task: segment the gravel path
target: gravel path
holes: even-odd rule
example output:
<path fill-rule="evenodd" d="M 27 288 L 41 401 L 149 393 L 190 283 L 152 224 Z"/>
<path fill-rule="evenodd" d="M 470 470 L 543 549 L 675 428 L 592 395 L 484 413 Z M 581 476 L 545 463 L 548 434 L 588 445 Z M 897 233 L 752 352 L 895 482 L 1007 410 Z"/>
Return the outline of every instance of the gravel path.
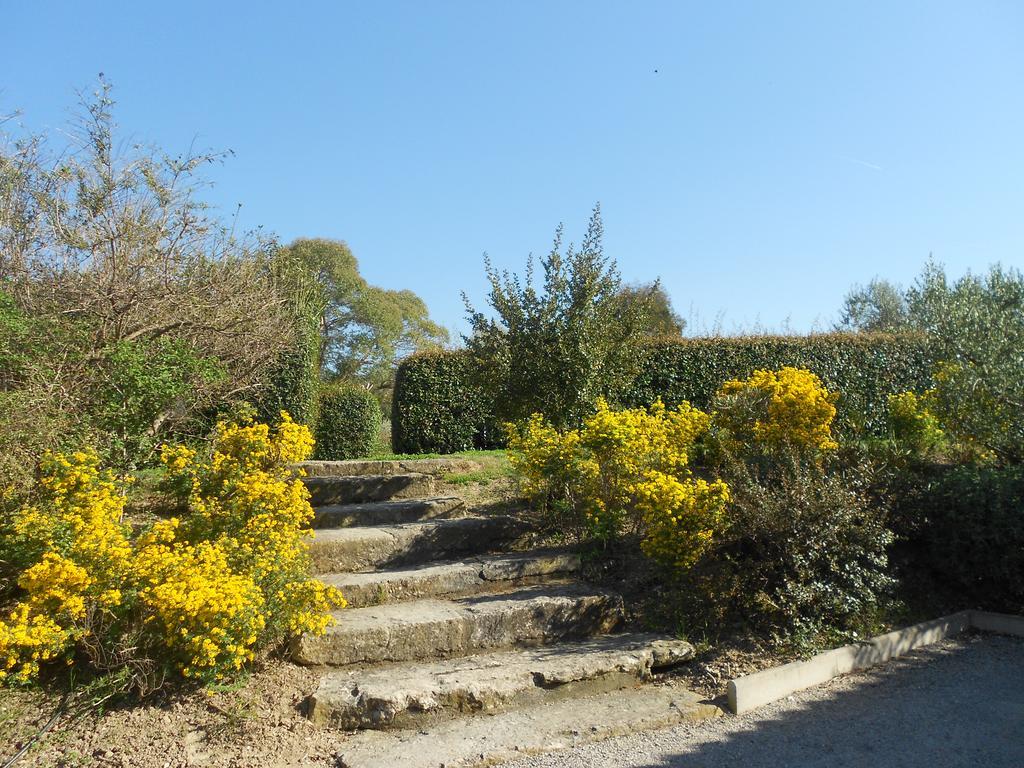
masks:
<path fill-rule="evenodd" d="M 638 768 L 760 766 L 899 768 L 954 768 L 958 767 L 1017 768 L 1024 766 L 1024 639 L 990 635 L 969 635 L 925 648 L 868 671 L 849 675 L 746 714 L 614 739 L 568 751 L 507 764 L 505 768 Z"/>

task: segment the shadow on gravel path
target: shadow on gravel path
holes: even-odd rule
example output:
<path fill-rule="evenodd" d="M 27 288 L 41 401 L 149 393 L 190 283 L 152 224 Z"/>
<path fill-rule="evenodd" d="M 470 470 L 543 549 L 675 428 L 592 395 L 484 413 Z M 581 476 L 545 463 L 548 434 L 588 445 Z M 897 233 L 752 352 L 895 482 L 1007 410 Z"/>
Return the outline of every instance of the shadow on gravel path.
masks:
<path fill-rule="evenodd" d="M 506 768 L 706 768 L 791 766 L 797 768 L 974 768 L 1024 768 L 1024 640 L 994 635 L 969 635 L 926 648 L 871 670 L 843 677 L 747 714 L 620 738 L 565 752 L 509 764 Z"/>

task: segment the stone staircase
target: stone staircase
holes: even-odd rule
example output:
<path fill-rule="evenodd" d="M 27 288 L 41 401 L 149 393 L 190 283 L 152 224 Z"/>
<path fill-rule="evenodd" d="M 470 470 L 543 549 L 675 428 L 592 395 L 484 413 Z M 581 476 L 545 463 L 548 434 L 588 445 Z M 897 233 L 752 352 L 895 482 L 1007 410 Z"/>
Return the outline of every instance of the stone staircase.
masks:
<path fill-rule="evenodd" d="M 522 549 L 529 530 L 521 520 L 507 515 L 473 515 L 458 497 L 437 495 L 445 472 L 473 469 L 471 461 L 434 459 L 417 461 L 311 462 L 304 465 L 315 511 L 312 557 L 318 578 L 341 589 L 350 604 L 324 636 L 298 638 L 292 651 L 297 662 L 324 669 L 320 685 L 308 702 L 308 715 L 316 724 L 351 731 L 338 750 L 343 768 L 483 766 L 627 733 L 721 714 L 680 685 L 657 681 L 655 673 L 689 659 L 693 649 L 681 640 L 619 631 L 625 617 L 622 597 L 579 581 L 580 558 L 570 550 Z"/>

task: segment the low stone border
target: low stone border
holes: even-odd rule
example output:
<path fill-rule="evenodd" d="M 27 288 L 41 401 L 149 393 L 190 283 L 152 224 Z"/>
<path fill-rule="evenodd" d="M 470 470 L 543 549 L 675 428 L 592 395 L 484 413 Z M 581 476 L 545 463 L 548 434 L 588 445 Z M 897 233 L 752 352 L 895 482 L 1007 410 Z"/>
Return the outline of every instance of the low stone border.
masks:
<path fill-rule="evenodd" d="M 733 713 L 738 714 L 777 700 L 797 691 L 820 684 L 840 675 L 870 667 L 901 655 L 916 648 L 936 642 L 959 633 L 970 627 L 992 632 L 1024 636 L 1024 617 L 978 611 L 963 611 L 936 620 L 925 622 L 879 636 L 861 644 L 850 645 L 821 653 L 807 660 L 794 662 L 731 680 L 728 684 L 728 706 Z"/>

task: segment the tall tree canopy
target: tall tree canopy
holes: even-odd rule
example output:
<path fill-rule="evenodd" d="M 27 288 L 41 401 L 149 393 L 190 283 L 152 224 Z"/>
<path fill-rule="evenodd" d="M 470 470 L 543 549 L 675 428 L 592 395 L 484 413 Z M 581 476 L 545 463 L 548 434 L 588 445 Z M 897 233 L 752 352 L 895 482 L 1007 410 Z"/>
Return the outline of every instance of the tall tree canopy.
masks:
<path fill-rule="evenodd" d="M 625 307 L 638 301 L 647 303 L 647 324 L 643 331 L 645 335 L 652 337 L 680 336 L 685 329 L 686 321 L 675 312 L 668 294 L 659 280 L 649 283 L 643 283 L 624 285 L 619 289 L 618 295 Z"/>
<path fill-rule="evenodd" d="M 322 310 L 320 318 L 321 344 L 320 350 L 321 370 L 324 377 L 357 381 L 379 393 L 385 393 L 390 387 L 396 362 L 410 353 L 442 345 L 449 340 L 446 329 L 431 320 L 425 303 L 412 290 L 392 290 L 370 285 L 360 274 L 357 260 L 345 242 L 328 239 L 299 239 L 282 249 L 279 258 L 300 266 L 316 279 L 323 292 Z"/>
<path fill-rule="evenodd" d="M 906 329 L 910 322 L 910 309 L 906 294 L 899 286 L 882 279 L 874 278 L 866 286 L 858 285 L 854 286 L 845 298 L 838 328 L 842 330 L 869 332 L 893 332 Z"/>

